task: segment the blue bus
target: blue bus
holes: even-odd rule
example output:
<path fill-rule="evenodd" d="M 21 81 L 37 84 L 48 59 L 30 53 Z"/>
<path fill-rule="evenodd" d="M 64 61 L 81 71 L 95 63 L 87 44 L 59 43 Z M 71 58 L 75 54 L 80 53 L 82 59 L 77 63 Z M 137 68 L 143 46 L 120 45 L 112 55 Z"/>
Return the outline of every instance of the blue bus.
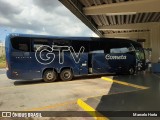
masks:
<path fill-rule="evenodd" d="M 6 55 L 7 71 L 7 75 L 9 79 L 18 80 L 23 80 L 42 79 L 46 82 L 51 82 L 55 81 L 59 78 L 64 81 L 73 80 L 71 79 L 75 76 L 93 74 L 116 73 L 124 73 L 133 74 L 137 71 L 145 70 L 145 55 L 142 46 L 138 43 L 134 41 L 123 39 L 103 38 L 81 37 L 67 37 L 45 36 L 41 35 L 21 34 L 12 33 L 6 36 L 5 45 Z"/>

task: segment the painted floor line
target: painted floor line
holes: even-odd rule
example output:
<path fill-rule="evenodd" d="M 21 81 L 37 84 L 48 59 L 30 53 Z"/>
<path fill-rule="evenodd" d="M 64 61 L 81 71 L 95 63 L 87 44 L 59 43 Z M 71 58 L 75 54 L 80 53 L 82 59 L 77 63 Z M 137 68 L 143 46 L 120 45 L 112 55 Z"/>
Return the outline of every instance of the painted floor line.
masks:
<path fill-rule="evenodd" d="M 140 89 L 148 89 L 149 87 L 142 86 L 130 83 L 120 81 L 111 79 L 112 78 L 105 77 L 101 77 L 101 79 L 111 82 L 117 83 L 120 84 L 127 86 L 128 86 Z"/>
<path fill-rule="evenodd" d="M 40 107 L 23 110 L 26 111 L 39 111 L 49 109 L 53 108 L 51 109 L 55 108 L 65 106 L 67 105 L 76 103 L 76 100 L 71 100 L 73 101 L 68 101 L 64 102 L 51 105 Z"/>
<path fill-rule="evenodd" d="M 78 105 L 89 114 L 93 117 L 94 117 L 95 120 L 110 120 L 108 118 L 104 116 L 93 108 L 86 103 L 81 99 L 78 99 L 77 102 Z"/>

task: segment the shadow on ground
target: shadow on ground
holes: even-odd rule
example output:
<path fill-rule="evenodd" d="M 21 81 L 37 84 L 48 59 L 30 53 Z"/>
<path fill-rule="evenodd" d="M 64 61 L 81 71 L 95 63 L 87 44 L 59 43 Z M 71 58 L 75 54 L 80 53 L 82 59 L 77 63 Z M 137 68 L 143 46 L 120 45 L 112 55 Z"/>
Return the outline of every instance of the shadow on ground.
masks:
<path fill-rule="evenodd" d="M 135 112 L 143 113 L 147 112 L 148 113 L 155 113 L 152 111 L 157 111 L 158 114 L 160 110 L 160 78 L 157 77 L 153 74 L 137 74 L 139 75 L 129 76 L 117 76 L 113 78 L 120 81 L 130 82 L 129 83 L 140 85 L 143 86 L 147 86 L 150 88 L 148 89 L 138 89 L 135 91 L 121 93 L 121 92 L 118 94 L 104 95 L 98 100 L 100 101 L 90 100 L 91 101 L 96 103 L 94 104 L 97 104 L 94 108 L 98 111 L 103 115 L 108 117 L 111 120 L 153 120 L 157 120 L 160 118 L 154 117 L 150 118 L 144 117 L 133 117 L 133 113 Z M 113 91 L 115 83 L 113 83 L 111 88 L 109 94 Z M 92 103 L 88 100 L 84 102 L 87 102 L 88 104 Z"/>
<path fill-rule="evenodd" d="M 14 81 L 14 85 L 16 86 L 25 85 L 38 84 L 44 83 L 44 84 L 48 84 L 50 83 L 46 83 L 41 79 L 42 80 L 18 80 Z M 108 76 L 115 75 L 113 74 L 102 74 L 100 75 L 92 75 L 78 76 L 73 78 L 73 82 L 75 80 L 83 80 L 90 79 L 99 78 L 103 75 Z M 67 82 L 65 81 L 61 81 L 58 77 L 58 80 L 54 82 Z"/>

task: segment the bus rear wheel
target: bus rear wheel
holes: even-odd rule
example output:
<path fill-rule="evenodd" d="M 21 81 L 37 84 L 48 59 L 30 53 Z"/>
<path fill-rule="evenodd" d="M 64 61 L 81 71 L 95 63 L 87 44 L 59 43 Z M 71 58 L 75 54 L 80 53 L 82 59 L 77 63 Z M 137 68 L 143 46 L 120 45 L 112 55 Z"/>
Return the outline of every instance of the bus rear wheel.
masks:
<path fill-rule="evenodd" d="M 72 69 L 65 69 L 61 71 L 60 76 L 61 80 L 64 81 L 68 81 L 72 80 L 73 76 L 73 74 L 71 70 Z"/>
<path fill-rule="evenodd" d="M 52 82 L 56 81 L 57 77 L 57 73 L 53 70 L 46 70 L 43 74 L 43 80 L 46 82 Z"/>

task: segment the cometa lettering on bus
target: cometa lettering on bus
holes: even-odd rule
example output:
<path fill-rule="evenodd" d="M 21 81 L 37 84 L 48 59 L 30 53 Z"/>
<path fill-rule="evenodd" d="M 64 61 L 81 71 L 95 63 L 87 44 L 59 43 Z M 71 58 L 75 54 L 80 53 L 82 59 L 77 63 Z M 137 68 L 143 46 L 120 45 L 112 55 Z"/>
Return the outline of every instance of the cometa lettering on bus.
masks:
<path fill-rule="evenodd" d="M 107 54 L 105 58 L 108 60 L 115 60 L 113 59 L 118 60 L 122 60 L 127 59 L 127 56 L 122 55 L 120 56 L 112 56 L 108 54 Z"/>

